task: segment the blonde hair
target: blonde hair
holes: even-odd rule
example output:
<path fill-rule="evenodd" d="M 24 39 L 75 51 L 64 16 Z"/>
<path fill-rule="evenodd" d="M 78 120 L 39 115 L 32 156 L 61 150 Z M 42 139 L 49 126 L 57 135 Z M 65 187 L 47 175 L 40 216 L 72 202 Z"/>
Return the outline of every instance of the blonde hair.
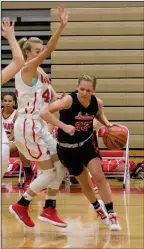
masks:
<path fill-rule="evenodd" d="M 80 83 L 83 79 L 84 80 L 90 82 L 92 82 L 93 86 L 93 88 L 95 88 L 97 83 L 96 77 L 95 76 L 83 75 L 78 79 L 78 87 Z"/>
<path fill-rule="evenodd" d="M 26 37 L 21 39 L 18 41 L 18 43 L 21 49 L 25 60 L 27 59 L 26 51 L 31 51 L 32 44 L 35 43 L 39 43 L 43 45 L 43 41 L 37 37 L 30 37 L 28 40 Z"/>
<path fill-rule="evenodd" d="M 39 66 L 37 70 L 38 70 L 38 72 L 47 77 L 48 77 L 48 76 L 44 70 Z"/>

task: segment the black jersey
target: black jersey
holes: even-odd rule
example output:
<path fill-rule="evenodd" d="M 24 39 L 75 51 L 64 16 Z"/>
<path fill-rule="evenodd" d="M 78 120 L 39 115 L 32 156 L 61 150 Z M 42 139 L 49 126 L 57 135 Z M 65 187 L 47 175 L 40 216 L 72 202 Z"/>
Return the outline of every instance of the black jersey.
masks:
<path fill-rule="evenodd" d="M 60 111 L 60 120 L 66 124 L 69 124 L 75 126 L 75 131 L 76 129 L 74 136 L 71 136 L 59 128 L 58 131 L 58 141 L 60 142 L 73 144 L 75 143 L 79 143 L 87 139 L 93 132 L 93 120 L 95 116 L 98 111 L 98 104 L 97 99 L 96 97 L 92 95 L 91 97 L 91 101 L 88 107 L 84 107 L 79 101 L 77 97 L 77 93 L 75 92 L 69 95 L 73 98 L 73 101 L 72 106 L 68 109 L 67 109 Z"/>

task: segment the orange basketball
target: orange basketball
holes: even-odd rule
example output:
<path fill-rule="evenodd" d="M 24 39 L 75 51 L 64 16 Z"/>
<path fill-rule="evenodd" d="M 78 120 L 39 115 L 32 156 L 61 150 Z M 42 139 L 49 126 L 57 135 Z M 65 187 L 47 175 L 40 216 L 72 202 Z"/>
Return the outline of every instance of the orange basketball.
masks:
<path fill-rule="evenodd" d="M 103 141 L 106 147 L 111 150 L 119 150 L 123 148 L 126 144 L 128 132 L 126 128 L 121 126 L 115 125 L 114 126 L 107 128 L 104 133 L 103 137 Z"/>

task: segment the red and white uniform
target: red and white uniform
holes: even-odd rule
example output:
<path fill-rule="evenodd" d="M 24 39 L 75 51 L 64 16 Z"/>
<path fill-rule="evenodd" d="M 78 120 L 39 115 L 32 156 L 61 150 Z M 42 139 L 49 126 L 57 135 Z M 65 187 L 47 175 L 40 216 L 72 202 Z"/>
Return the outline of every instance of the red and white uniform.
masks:
<path fill-rule="evenodd" d="M 5 131 L 7 135 L 7 137 L 9 137 L 11 133 L 14 128 L 14 118 L 16 114 L 17 111 L 16 110 L 12 110 L 14 111 L 7 117 L 4 116 L 4 108 L 2 108 L 2 121 L 4 128 Z"/>
<path fill-rule="evenodd" d="M 48 104 L 51 98 L 51 88 L 49 79 L 45 76 L 38 72 L 38 79 L 36 85 L 31 87 L 25 84 L 22 79 L 21 75 L 21 71 L 15 75 L 15 85 L 17 93 L 18 110 L 18 117 L 15 122 L 14 133 L 16 144 L 19 150 L 24 154 L 26 158 L 32 161 L 41 161 L 48 160 L 52 154 L 56 154 L 56 142 L 48 131 L 48 127 L 46 122 L 41 119 L 39 115 L 40 110 L 42 109 L 44 105 Z"/>
<path fill-rule="evenodd" d="M 2 178 L 3 176 L 4 175 L 6 171 L 8 166 L 9 152 L 9 141 L 3 126 L 3 123 L 2 126 Z"/>

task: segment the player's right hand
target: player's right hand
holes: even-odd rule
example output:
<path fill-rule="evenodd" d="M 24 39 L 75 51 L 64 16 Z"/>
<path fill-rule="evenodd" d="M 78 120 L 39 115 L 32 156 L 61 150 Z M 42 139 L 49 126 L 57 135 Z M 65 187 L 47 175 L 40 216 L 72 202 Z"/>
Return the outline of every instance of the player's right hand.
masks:
<path fill-rule="evenodd" d="M 15 37 L 15 33 L 14 29 L 15 21 L 12 21 L 12 25 L 10 22 L 10 19 L 5 17 L 4 19 L 3 17 L 2 24 L 2 36 L 6 38 L 8 40 L 9 40 L 14 37 Z"/>
<path fill-rule="evenodd" d="M 75 127 L 71 125 L 67 125 L 64 130 L 64 132 L 65 132 L 71 136 L 73 136 L 75 132 Z"/>

